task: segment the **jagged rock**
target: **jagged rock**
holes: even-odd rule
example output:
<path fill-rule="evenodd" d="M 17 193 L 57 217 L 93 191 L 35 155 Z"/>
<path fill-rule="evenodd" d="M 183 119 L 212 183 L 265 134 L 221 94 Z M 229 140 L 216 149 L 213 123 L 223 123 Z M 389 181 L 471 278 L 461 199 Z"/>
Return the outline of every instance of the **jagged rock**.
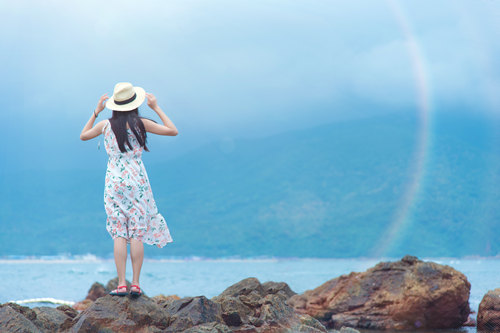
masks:
<path fill-rule="evenodd" d="M 37 326 L 44 332 L 57 332 L 61 326 L 63 326 L 66 322 L 71 323 L 73 318 L 69 316 L 64 312 L 52 307 L 42 306 L 44 307 L 37 307 L 33 308 L 34 312 L 36 313 L 38 324 Z"/>
<path fill-rule="evenodd" d="M 169 325 L 169 319 L 161 307 L 148 297 L 143 295 L 137 298 L 130 296 L 119 297 L 108 295 L 97 299 L 87 310 L 85 310 L 73 319 L 73 324 L 70 330 L 72 332 L 94 332 L 110 330 L 110 331 L 129 332 L 152 332 L 166 329 Z"/>
<path fill-rule="evenodd" d="M 44 307 L 30 308 L 11 303 L 0 305 L 0 332 L 127 332 L 170 333 L 179 332 L 202 333 L 249 333 L 300 332 L 315 333 L 326 332 L 325 327 L 316 319 L 306 314 L 297 314 L 287 303 L 287 299 L 295 294 L 286 283 L 269 281 L 262 284 L 255 278 L 248 278 L 230 286 L 219 295 L 211 299 L 201 296 L 180 298 L 175 295 L 159 295 L 153 298 L 143 295 L 139 297 L 102 295 L 103 286 L 95 282 L 89 291 L 89 296 L 81 303 L 89 306 L 80 313 L 73 308 L 65 305 L 56 308 Z M 116 287 L 116 279 L 109 281 L 106 290 Z"/>
<path fill-rule="evenodd" d="M 15 310 L 10 306 L 2 306 L 0 309 L 0 332 L 5 332 L 28 333 L 35 333 L 42 332 L 39 328 L 32 323 L 29 319 L 19 312 Z"/>
<path fill-rule="evenodd" d="M 91 287 L 89 290 L 87 295 L 85 299 L 90 299 L 88 300 L 94 301 L 99 298 L 107 295 L 109 291 L 100 283 L 99 282 L 95 282 Z"/>
<path fill-rule="evenodd" d="M 77 316 L 78 315 L 78 311 L 77 311 L 73 308 L 67 305 L 61 305 L 56 308 L 56 309 L 66 314 L 68 317 L 73 318 Z"/>
<path fill-rule="evenodd" d="M 86 310 L 92 305 L 94 301 L 101 297 L 103 297 L 109 294 L 109 292 L 117 288 L 118 284 L 118 276 L 108 281 L 106 288 L 102 283 L 96 282 L 91 286 L 85 299 L 76 303 L 72 306 L 75 310 L 82 311 Z M 130 290 L 131 285 L 130 281 L 126 280 L 127 289 Z M 144 291 L 142 295 L 145 295 Z"/>
<path fill-rule="evenodd" d="M 351 273 L 328 281 L 313 290 L 308 290 L 303 294 L 291 296 L 287 301 L 298 313 L 306 313 L 318 319 L 329 328 L 339 328 L 343 326 L 371 329 L 383 329 L 405 330 L 428 328 L 457 328 L 467 321 L 470 310 L 468 301 L 470 292 L 470 284 L 465 276 L 451 267 L 430 262 L 425 262 L 411 256 L 406 256 L 401 261 L 393 262 L 382 262 L 363 273 Z"/>
<path fill-rule="evenodd" d="M 169 324 L 167 332 L 181 332 L 194 326 L 207 323 L 214 322 L 225 324 L 221 316 L 221 312 L 220 305 L 208 299 L 204 296 L 198 296 L 196 297 L 187 297 L 167 303 L 165 307 L 163 308 L 165 312 L 169 317 Z"/>
<path fill-rule="evenodd" d="M 211 323 L 206 323 L 192 327 L 182 332 L 187 333 L 231 333 L 233 332 L 227 325 L 216 322 L 209 322 Z"/>
<path fill-rule="evenodd" d="M 342 333 L 359 333 L 361 332 L 357 330 L 349 327 L 342 327 L 339 332 Z"/>
<path fill-rule="evenodd" d="M 284 282 L 280 282 L 268 281 L 264 283 L 263 282 L 262 286 L 264 290 L 264 294 L 273 294 L 280 293 L 284 295 L 287 299 L 296 294 L 288 285 L 288 284 Z"/>
<path fill-rule="evenodd" d="M 72 305 L 73 309 L 80 311 L 83 311 L 89 308 L 93 303 L 93 301 L 89 299 L 85 299 Z"/>
<path fill-rule="evenodd" d="M 287 300 L 290 296 L 296 294 L 283 282 L 268 282 L 261 284 L 258 279 L 251 277 L 242 280 L 230 286 L 219 295 L 212 298 L 212 300 L 221 305 L 221 316 L 224 321 L 233 331 L 238 333 L 249 332 L 277 332 L 281 331 L 302 332 L 326 332 L 325 327 L 317 320 L 309 316 L 305 316 L 298 314 L 287 304 Z"/>
<path fill-rule="evenodd" d="M 179 296 L 175 295 L 170 295 L 166 296 L 166 295 L 160 294 L 150 298 L 157 303 L 159 305 L 163 307 L 164 307 L 168 306 L 166 305 L 176 300 L 182 299 Z"/>
<path fill-rule="evenodd" d="M 36 307 L 32 309 L 28 307 L 23 306 L 13 303 L 0 304 L 0 332 L 45 332 L 50 333 L 59 331 L 63 325 L 71 323 L 76 311 L 67 306 L 61 306 L 57 308 L 45 307 Z"/>
<path fill-rule="evenodd" d="M 488 291 L 483 298 L 479 306 L 477 318 L 477 328 L 480 330 L 495 332 L 500 332 L 500 288 L 496 288 L 498 289 Z"/>
<path fill-rule="evenodd" d="M 214 297 L 215 298 L 225 297 L 229 296 L 233 297 L 237 297 L 241 295 L 247 295 L 255 291 L 259 295 L 265 295 L 264 289 L 260 282 L 257 278 L 253 277 L 249 277 L 238 282 L 232 285 L 227 288 L 219 295 Z"/>

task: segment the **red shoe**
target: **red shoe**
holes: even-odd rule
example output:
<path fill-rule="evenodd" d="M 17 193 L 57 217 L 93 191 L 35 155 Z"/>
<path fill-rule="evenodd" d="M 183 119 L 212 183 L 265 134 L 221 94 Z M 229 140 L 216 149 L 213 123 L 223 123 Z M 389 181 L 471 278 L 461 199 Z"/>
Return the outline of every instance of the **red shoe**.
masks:
<path fill-rule="evenodd" d="M 117 289 L 114 290 L 109 293 L 109 295 L 116 296 L 125 296 L 129 294 L 127 290 L 127 286 L 125 285 L 123 286 L 118 286 Z M 118 291 L 122 289 L 125 289 L 125 291 Z"/>
<path fill-rule="evenodd" d="M 130 294 L 135 296 L 139 296 L 142 295 L 142 292 L 139 286 L 137 285 L 131 285 Z M 138 291 L 132 290 L 132 287 L 134 287 L 138 289 Z"/>

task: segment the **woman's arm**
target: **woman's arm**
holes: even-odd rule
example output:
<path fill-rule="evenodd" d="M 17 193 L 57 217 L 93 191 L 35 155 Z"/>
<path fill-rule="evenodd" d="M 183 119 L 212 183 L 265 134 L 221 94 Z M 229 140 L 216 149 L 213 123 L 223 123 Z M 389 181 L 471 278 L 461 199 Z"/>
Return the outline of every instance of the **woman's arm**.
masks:
<path fill-rule="evenodd" d="M 148 119 L 142 119 L 144 125 L 147 132 L 149 132 L 160 135 L 171 136 L 175 136 L 178 134 L 178 130 L 174 124 L 166 115 L 158 105 L 156 98 L 152 93 L 146 93 L 147 101 L 148 106 L 155 111 L 162 121 L 163 125 L 154 122 Z"/>
<path fill-rule="evenodd" d="M 99 100 L 97 107 L 84 127 L 80 135 L 80 139 L 84 141 L 89 140 L 96 137 L 102 133 L 102 130 L 105 124 L 105 120 L 98 122 L 96 126 L 92 127 L 97 115 L 104 110 L 105 103 L 108 98 L 107 94 L 104 94 Z"/>

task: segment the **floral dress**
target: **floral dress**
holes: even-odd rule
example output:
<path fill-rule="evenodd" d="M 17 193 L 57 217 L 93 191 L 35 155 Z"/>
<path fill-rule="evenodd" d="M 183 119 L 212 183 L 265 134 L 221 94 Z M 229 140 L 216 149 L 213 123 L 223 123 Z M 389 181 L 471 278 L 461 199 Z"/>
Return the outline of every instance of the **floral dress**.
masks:
<path fill-rule="evenodd" d="M 130 129 L 127 129 L 129 141 L 133 147 L 131 151 L 126 143 L 127 153 L 122 153 L 119 148 L 109 120 L 108 119 L 103 129 L 105 147 L 109 158 L 107 168 L 105 181 L 104 202 L 107 217 L 106 228 L 112 238 L 123 237 L 130 243 L 130 237 L 139 240 L 146 244 L 155 245 L 160 248 L 173 241 L 164 217 L 159 213 L 154 199 L 147 174 L 142 159 L 143 149 Z"/>

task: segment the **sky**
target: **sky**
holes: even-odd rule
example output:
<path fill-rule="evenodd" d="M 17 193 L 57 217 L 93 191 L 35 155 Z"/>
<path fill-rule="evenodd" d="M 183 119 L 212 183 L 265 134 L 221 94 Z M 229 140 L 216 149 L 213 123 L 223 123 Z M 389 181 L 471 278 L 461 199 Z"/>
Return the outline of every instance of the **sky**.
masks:
<path fill-rule="evenodd" d="M 368 0 L 360 1 L 322 0 L 308 1 L 290 0 L 262 1 L 258 0 L 94 1 L 0 1 L 1 87 L 5 101 L 1 112 L 5 136 L 15 144 L 1 145 L 0 154 L 10 157 L 3 161 L 2 171 L 33 167 L 49 169 L 102 166 L 93 160 L 98 140 L 82 143 L 78 135 L 104 92 L 110 95 L 116 82 L 128 81 L 156 95 L 160 105 L 180 130 L 177 138 L 150 137 L 151 146 L 171 158 L 213 141 L 227 142 L 236 139 L 261 137 L 336 121 L 396 112 L 419 112 L 422 92 L 427 96 L 428 112 L 453 112 L 457 109 L 479 114 L 496 115 L 500 106 L 498 52 L 500 48 L 500 2 L 491 0 L 463 1 L 459 0 L 427 1 Z M 158 119 L 145 104 L 140 109 L 144 116 Z M 97 120 L 112 116 L 107 110 Z"/>

